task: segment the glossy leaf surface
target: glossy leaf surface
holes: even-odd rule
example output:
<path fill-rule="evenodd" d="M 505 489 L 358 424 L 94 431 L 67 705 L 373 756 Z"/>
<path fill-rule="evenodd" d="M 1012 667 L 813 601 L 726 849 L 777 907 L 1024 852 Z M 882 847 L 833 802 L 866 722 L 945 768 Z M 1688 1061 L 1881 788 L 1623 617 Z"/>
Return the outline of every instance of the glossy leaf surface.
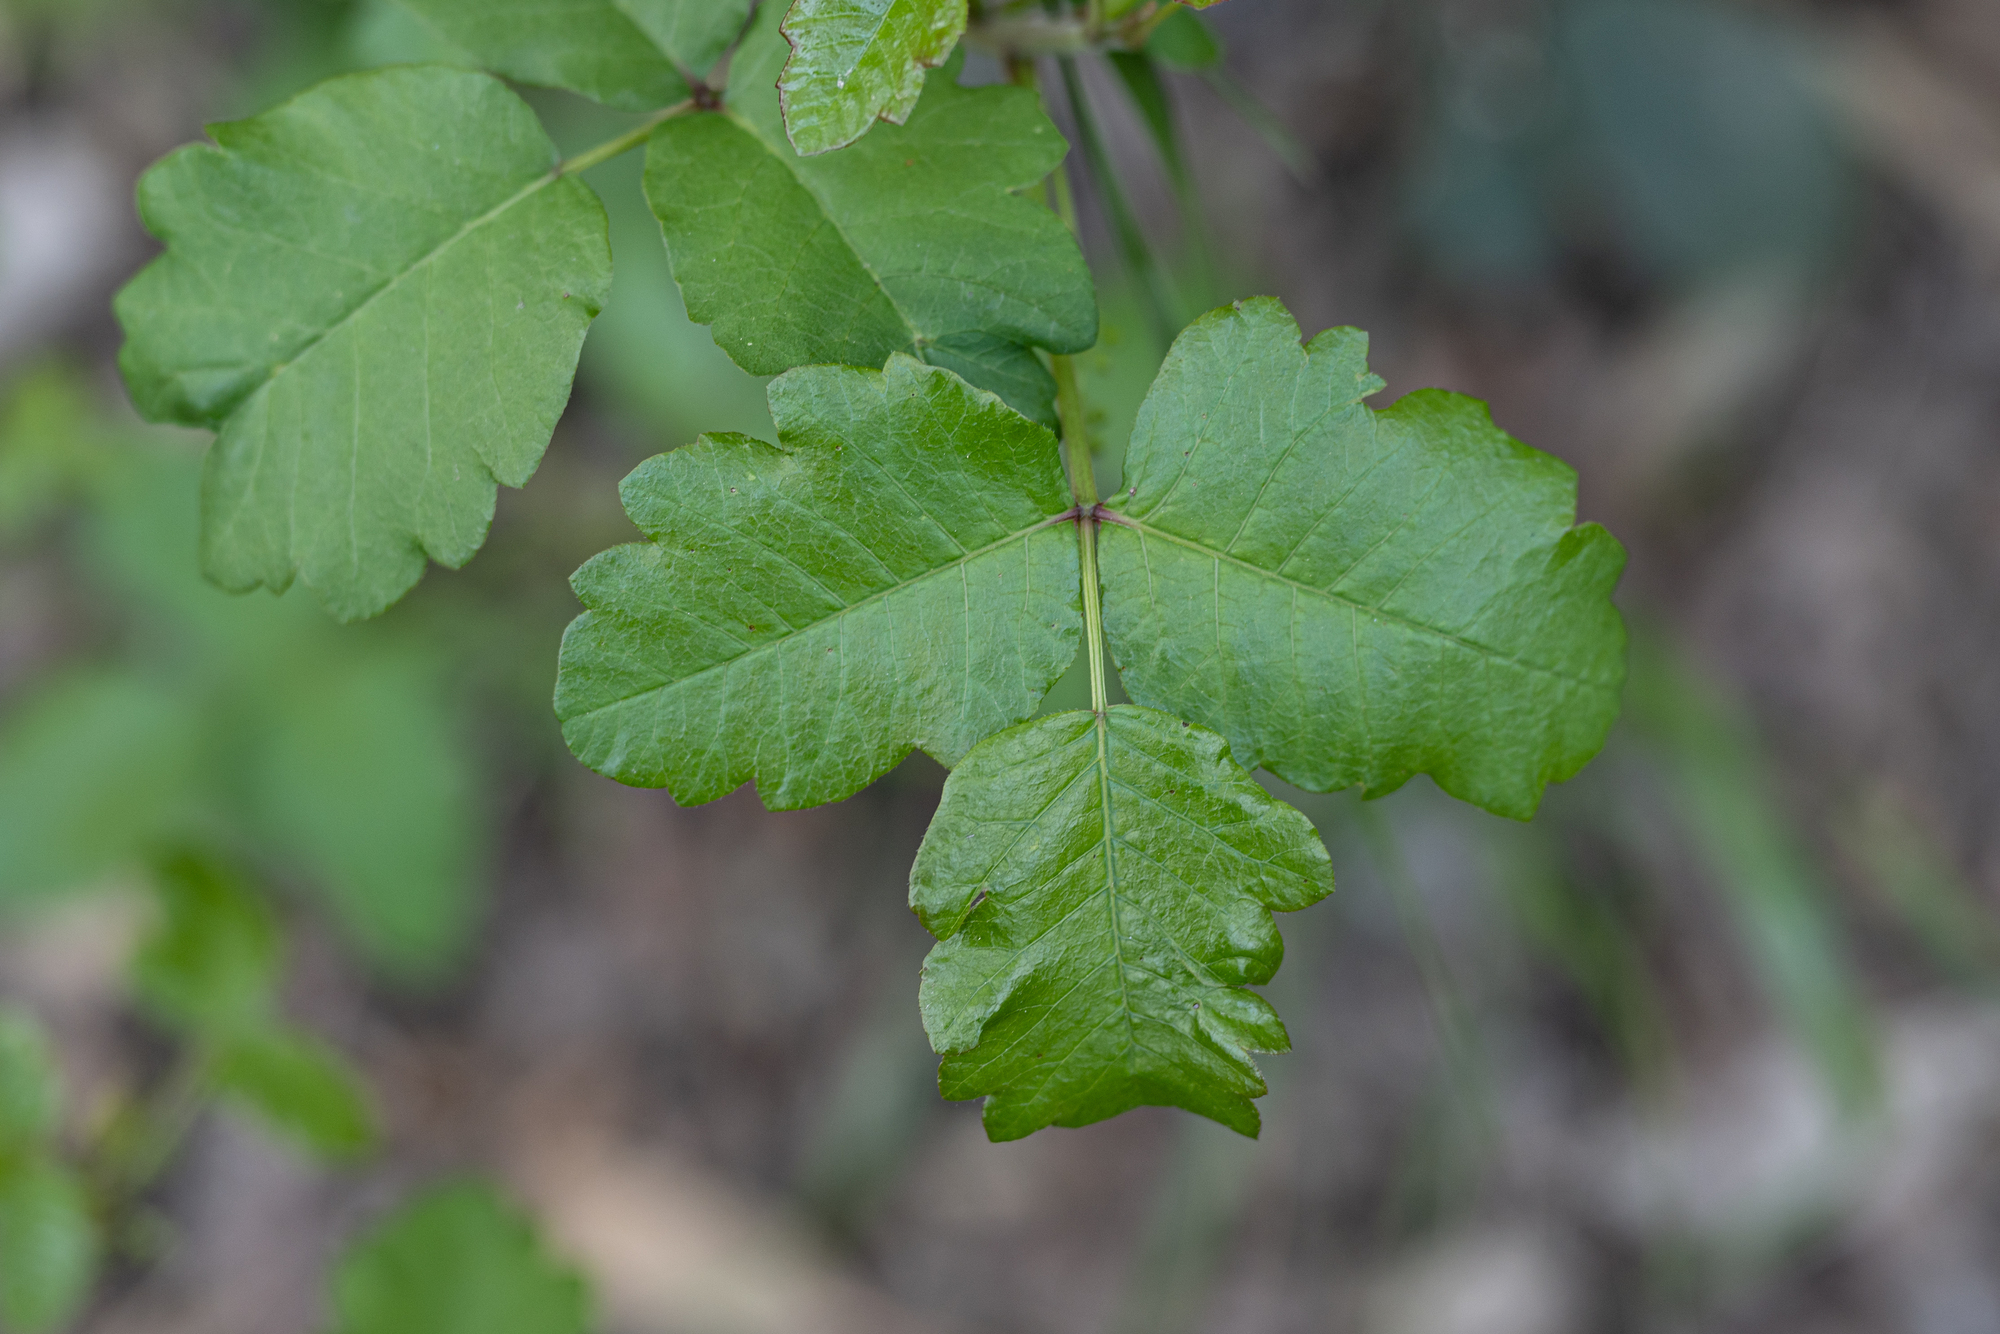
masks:
<path fill-rule="evenodd" d="M 1377 413 L 1361 402 L 1382 386 L 1367 370 L 1365 334 L 1331 329 L 1302 349 L 1296 323 L 1276 301 L 1260 300 L 1210 313 L 1181 334 L 1142 409 L 1126 457 L 1126 478 L 1100 537 L 1108 641 L 1131 698 L 1222 731 L 1238 759 L 1315 792 L 1359 786 L 1376 795 L 1426 772 L 1448 793 L 1502 815 L 1527 818 L 1547 783 L 1572 776 L 1600 747 L 1618 711 L 1626 639 L 1610 596 L 1625 561 L 1622 547 L 1596 524 L 1574 528 L 1575 476 L 1567 466 L 1504 435 L 1477 401 L 1427 389 Z"/>
<path fill-rule="evenodd" d="M 590 767 L 629 784 L 669 787 L 681 803 L 708 802 L 753 779 L 772 808 L 811 806 L 851 795 L 919 747 L 949 765 L 987 734 L 1029 715 L 1076 654 L 1081 620 L 1075 528 L 1050 521 L 1069 506 L 1053 435 L 949 374 L 899 355 L 881 372 L 826 366 L 793 371 L 769 387 L 779 446 L 740 436 L 711 437 L 642 465 L 621 488 L 628 513 L 651 540 L 600 554 L 572 580 L 588 611 L 570 627 L 563 644 L 556 703 L 571 749 Z"/>
<path fill-rule="evenodd" d="M 487 1187 L 467 1183 L 433 1191 L 394 1214 L 348 1253 L 335 1274 L 333 1289 L 336 1317 L 331 1334 L 584 1334 L 588 1306 L 582 1282 L 572 1271 L 549 1257 L 526 1221 Z"/>
<path fill-rule="evenodd" d="M 865 134 L 878 118 L 898 124 L 906 123 L 923 90 L 926 68 L 943 64 L 964 32 L 968 21 L 968 0 L 795 0 L 783 22 L 783 33 L 793 48 L 779 84 L 787 135 L 800 154 L 812 155 L 847 146 Z"/>
<path fill-rule="evenodd" d="M 934 73 L 906 126 L 885 126 L 841 152 L 804 159 L 786 142 L 774 84 L 785 50 L 772 5 L 733 59 L 727 112 L 677 117 L 658 127 L 649 146 L 645 190 L 661 225 L 688 311 L 745 370 L 767 375 L 808 364 L 880 365 L 897 350 L 952 370 L 1039 420 L 1053 424 L 1054 383 L 1030 348 L 1073 353 L 1095 342 L 1097 311 L 1089 272 L 1071 234 L 1044 205 L 1012 193 L 1035 185 L 1062 161 L 1067 147 L 1029 90 L 1007 87 L 960 89 L 949 70 Z"/>
<path fill-rule="evenodd" d="M 1152 710 L 1118 705 L 1103 715 L 1064 712 L 989 738 L 954 769 L 912 875 L 911 905 L 939 941 L 924 966 L 921 1001 L 926 1028 L 944 1059 L 938 1080 L 947 1098 L 986 1096 L 985 1125 L 993 1139 L 1017 1138 L 1047 1125 L 1086 1125 L 1143 1104 L 1177 1105 L 1254 1136 L 1260 1121 L 1251 1099 L 1265 1091 L 1251 1053 L 1286 1051 L 1288 1038 L 1272 1006 L 1244 986 L 1271 980 L 1284 949 L 1271 912 L 1304 909 L 1334 887 L 1328 852 L 1305 817 L 1266 793 L 1232 760 L 1224 738 Z"/>
<path fill-rule="evenodd" d="M 687 77 L 705 75 L 741 29 L 750 9 L 750 0 L 399 0 L 441 36 L 495 72 L 525 83 L 568 89 L 618 109 L 647 110 L 665 107 L 689 97 Z"/>
<path fill-rule="evenodd" d="M 266 114 L 211 128 L 215 143 L 177 150 L 140 182 L 141 214 L 168 249 L 122 292 L 116 305 L 128 338 L 120 361 L 135 402 L 150 419 L 218 429 L 204 478 L 203 562 L 211 578 L 231 590 L 284 589 L 298 576 L 343 620 L 378 613 L 420 578 L 426 558 L 461 566 L 485 540 L 499 484 L 520 486 L 536 468 L 566 401 L 585 329 L 607 298 L 610 264 L 603 207 L 581 182 L 554 174 L 555 150 L 526 104 L 495 79 L 472 72 L 429 66 L 395 68 L 331 80 Z"/>

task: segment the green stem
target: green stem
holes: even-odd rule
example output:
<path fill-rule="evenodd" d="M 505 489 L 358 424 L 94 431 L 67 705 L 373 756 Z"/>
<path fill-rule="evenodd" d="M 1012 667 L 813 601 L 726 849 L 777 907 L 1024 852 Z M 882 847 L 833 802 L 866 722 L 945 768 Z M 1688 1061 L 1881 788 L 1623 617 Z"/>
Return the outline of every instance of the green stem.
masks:
<path fill-rule="evenodd" d="M 1102 717 L 1108 708 L 1108 697 L 1097 543 L 1100 521 L 1093 512 L 1085 511 L 1078 515 L 1078 532 L 1087 652 L 1089 664 L 1092 711 Z"/>
<path fill-rule="evenodd" d="M 657 126 L 667 120 L 696 109 L 698 103 L 691 98 L 656 113 L 629 130 L 605 142 L 563 161 L 555 171 L 559 177 L 579 174 L 643 144 Z"/>
<path fill-rule="evenodd" d="M 1067 454 L 1072 493 L 1081 513 L 1089 514 L 1099 502 L 1085 412 L 1074 357 L 1054 354 L 1051 359 L 1053 373 L 1057 386 L 1057 406 L 1062 439 Z"/>
<path fill-rule="evenodd" d="M 1077 522 L 1086 640 L 1093 711 L 1101 717 L 1109 706 L 1098 563 L 1099 499 L 1087 426 L 1088 419 L 1073 356 L 1051 354 L 1051 369 L 1057 385 L 1058 415 L 1072 493 L 1077 503 Z M 1063 165 L 1058 165 L 1045 182 L 1045 199 L 1075 235 L 1078 231 L 1074 200 Z M 1017 85 L 1040 91 L 1033 60 L 1013 58 L 1008 61 L 1009 79 Z"/>

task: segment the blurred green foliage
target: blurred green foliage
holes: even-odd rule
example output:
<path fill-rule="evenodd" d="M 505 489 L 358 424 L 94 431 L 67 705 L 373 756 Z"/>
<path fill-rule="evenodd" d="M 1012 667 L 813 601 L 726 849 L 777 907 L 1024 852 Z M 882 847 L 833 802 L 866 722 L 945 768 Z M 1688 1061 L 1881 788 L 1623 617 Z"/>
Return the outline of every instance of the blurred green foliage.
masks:
<path fill-rule="evenodd" d="M 99 1245 L 97 1227 L 82 1179 L 59 1157 L 57 1137 L 61 1127 L 62 1093 L 60 1074 L 42 1031 L 27 1016 L 0 1011 L 0 1327 L 18 1334 L 36 1334 L 65 1325 L 84 1304 L 97 1270 Z"/>
<path fill-rule="evenodd" d="M 1842 1108 L 1855 1114 L 1872 1108 L 1881 1094 L 1879 1059 L 1869 1006 L 1845 943 L 1835 897 L 1800 842 L 1795 824 L 1775 798 L 1776 783 L 1750 720 L 1663 643 L 1635 640 L 1627 714 L 1654 752 L 1669 800 L 1734 921 L 1744 948 L 1777 1010 L 1816 1065 Z"/>
<path fill-rule="evenodd" d="M 373 1119 L 357 1076 L 337 1054 L 280 1019 L 277 989 L 282 974 L 281 933 L 266 903 L 226 872 L 195 857 L 180 854 L 159 865 L 154 876 L 164 911 L 131 963 L 134 991 L 149 1014 L 190 1042 L 201 1083 L 260 1116 L 270 1126 L 321 1157 L 339 1159 L 363 1153 L 373 1143 Z"/>
<path fill-rule="evenodd" d="M 462 741 L 459 709 L 448 691 L 451 655 L 435 637 L 394 626 L 354 634 L 332 626 L 301 600 L 233 599 L 204 584 L 194 567 L 198 463 L 176 440 L 111 431 L 94 418 L 83 396 L 44 375 L 19 390 L 0 440 L 0 462 L 51 455 L 50 439 L 67 439 L 70 453 L 41 471 L 53 495 L 71 489 L 83 510 L 71 547 L 89 593 L 109 623 L 100 648 L 53 667 L 38 684 L 0 710 L 0 909 L 92 887 L 114 871 L 190 848 L 211 849 L 316 895 L 355 946 L 392 977 L 437 978 L 462 957 L 477 919 L 476 878 L 482 830 L 475 764 Z"/>
<path fill-rule="evenodd" d="M 281 969 L 280 929 L 265 904 L 231 876 L 191 855 L 180 855 L 162 862 L 154 876 L 162 908 L 157 924 L 135 953 L 131 966 L 133 989 L 142 1006 L 167 1027 L 224 1041 L 269 1024 Z"/>
<path fill-rule="evenodd" d="M 487 1185 L 464 1183 L 439 1188 L 412 1201 L 356 1244 L 342 1260 L 331 1284 L 336 1318 L 329 1334 L 582 1334 L 587 1322 L 588 1298 L 580 1277 L 548 1255 L 529 1223 Z"/>
<path fill-rule="evenodd" d="M 2000 926 L 1944 850 L 1942 840 L 1885 787 L 1878 787 L 1859 801 L 1834 827 L 1837 846 L 1897 923 L 1910 935 L 1944 977 L 1967 990 L 1990 991 L 2000 984 Z"/>
<path fill-rule="evenodd" d="M 1589 1011 L 1636 1087 L 1646 1094 L 1658 1091 L 1668 1075 L 1671 1039 L 1664 1006 L 1643 947 L 1644 922 L 1635 918 L 1632 888 L 1600 872 L 1594 879 L 1580 876 L 1565 854 L 1552 820 L 1494 832 L 1499 846 L 1498 881 L 1513 922 L 1532 951 L 1569 982 Z"/>

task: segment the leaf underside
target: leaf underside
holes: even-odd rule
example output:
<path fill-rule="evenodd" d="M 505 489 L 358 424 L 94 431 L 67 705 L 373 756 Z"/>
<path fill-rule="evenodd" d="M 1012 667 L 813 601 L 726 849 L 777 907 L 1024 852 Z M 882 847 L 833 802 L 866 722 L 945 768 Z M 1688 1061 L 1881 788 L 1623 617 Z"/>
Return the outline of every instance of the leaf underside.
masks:
<path fill-rule="evenodd" d="M 1013 192 L 1036 184 L 1062 161 L 1067 147 L 1029 90 L 1006 87 L 960 89 L 948 70 L 933 74 L 906 126 L 886 126 L 841 152 L 806 159 L 786 141 L 774 84 L 785 50 L 775 5 L 767 7 L 732 60 L 727 112 L 677 117 L 660 125 L 649 145 L 645 185 L 689 312 L 740 366 L 759 375 L 811 364 L 881 365 L 892 352 L 908 353 L 999 394 L 1023 414 L 1053 425 L 1054 382 L 1031 348 L 1070 354 L 1093 345 L 1098 328 L 1094 288 L 1076 241 L 1051 210 Z"/>
<path fill-rule="evenodd" d="M 332 80 L 257 118 L 211 127 L 215 144 L 184 147 L 148 172 L 140 184 L 141 214 L 168 249 L 121 293 L 116 307 L 128 337 L 120 361 L 135 402 L 148 418 L 219 430 L 204 473 L 203 561 L 209 576 L 229 590 L 284 589 L 298 576 L 343 620 L 376 614 L 417 582 L 427 556 L 451 567 L 465 563 L 484 541 L 499 484 L 519 486 L 534 472 L 567 399 L 585 329 L 607 298 L 610 264 L 605 213 L 587 186 L 552 173 L 556 152 L 528 107 L 496 79 L 435 66 L 390 69 Z"/>
<path fill-rule="evenodd" d="M 688 77 L 707 73 L 737 35 L 749 13 L 750 0 L 400 0 L 441 36 L 497 73 L 524 83 L 566 89 L 619 109 L 645 111 L 669 106 L 690 96 Z"/>
<path fill-rule="evenodd" d="M 1180 1106 L 1254 1136 L 1260 1121 L 1252 1100 L 1265 1090 L 1250 1054 L 1288 1049 L 1288 1038 L 1273 1008 L 1245 986 L 1269 981 L 1283 956 L 1272 912 L 1303 909 L 1332 891 L 1328 853 L 1305 816 L 1265 793 L 1231 757 L 1223 737 L 1153 710 L 1118 705 L 1103 715 L 1067 712 L 1020 725 L 981 744 L 953 771 L 912 873 L 911 905 L 939 941 L 924 965 L 921 1000 L 926 1029 L 944 1059 L 939 1087 L 949 1099 L 986 1095 L 985 1124 L 993 1139 L 1019 1138 L 1047 1125 L 1086 1125 L 1143 1104 Z"/>
<path fill-rule="evenodd" d="M 847 146 L 867 133 L 878 118 L 902 125 L 907 120 L 923 89 L 925 68 L 942 65 L 962 36 L 968 23 L 968 0 L 795 0 L 781 27 L 792 48 L 778 84 L 788 138 L 800 154 L 813 155 Z"/>
<path fill-rule="evenodd" d="M 1571 777 L 1601 746 L 1619 708 L 1625 637 L 1610 596 L 1625 561 L 1621 545 L 1596 524 L 1574 528 L 1575 473 L 1503 434 L 1477 401 L 1427 389 L 1377 413 L 1360 401 L 1382 386 L 1366 369 L 1366 335 L 1331 329 L 1302 349 L 1295 320 L 1268 298 L 1213 312 L 1180 335 L 1142 409 L 1126 457 L 1126 477 L 1100 538 L 1108 642 L 1131 698 L 1223 732 L 1239 760 L 1308 790 L 1390 791 L 1423 772 L 1456 797 L 1515 819 L 1531 816 L 1547 783 Z"/>
<path fill-rule="evenodd" d="M 1068 506 L 1054 436 L 949 374 L 898 355 L 881 372 L 839 367 L 804 368 L 773 381 L 769 394 L 780 446 L 740 436 L 711 437 L 642 465 L 621 488 L 628 512 L 651 542 L 617 548 L 590 561 L 572 581 L 587 610 L 565 634 L 555 703 L 572 751 L 591 768 L 632 785 L 667 786 L 683 804 L 713 800 L 754 779 L 766 804 L 783 810 L 837 800 L 858 791 L 917 747 L 950 765 L 986 735 L 1029 715 L 1075 655 L 1082 627 L 1075 527 L 1050 521 Z"/>

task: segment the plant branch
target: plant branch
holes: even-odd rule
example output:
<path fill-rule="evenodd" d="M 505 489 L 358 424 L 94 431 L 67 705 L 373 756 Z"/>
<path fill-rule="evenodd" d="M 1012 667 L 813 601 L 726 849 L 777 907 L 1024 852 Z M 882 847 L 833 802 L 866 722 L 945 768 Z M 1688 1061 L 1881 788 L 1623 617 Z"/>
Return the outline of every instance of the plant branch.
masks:
<path fill-rule="evenodd" d="M 667 120 L 697 109 L 702 103 L 696 98 L 690 98 L 654 114 L 624 133 L 563 161 L 555 170 L 558 177 L 579 174 L 645 143 L 656 127 Z"/>
<path fill-rule="evenodd" d="M 1001 13 L 991 17 L 977 16 L 968 27 L 963 41 L 968 47 L 1007 60 L 1054 56 L 1071 56 L 1099 49 L 1136 50 L 1143 46 L 1154 28 L 1175 6 L 1149 2 L 1112 21 L 1103 17 L 1101 0 L 1090 0 L 1082 15 L 1061 15 L 1034 11 Z"/>
<path fill-rule="evenodd" d="M 1097 551 L 1100 505 L 1088 432 L 1088 417 L 1072 355 L 1051 355 L 1051 369 L 1057 385 L 1057 408 L 1072 493 L 1075 497 L 1087 651 L 1093 711 L 1101 716 L 1108 706 L 1108 697 Z M 1074 201 L 1063 163 L 1058 165 L 1045 182 L 1045 200 L 1076 236 L 1078 229 Z M 1041 93 L 1033 61 L 1010 56 L 1007 65 L 1010 80 Z"/>

